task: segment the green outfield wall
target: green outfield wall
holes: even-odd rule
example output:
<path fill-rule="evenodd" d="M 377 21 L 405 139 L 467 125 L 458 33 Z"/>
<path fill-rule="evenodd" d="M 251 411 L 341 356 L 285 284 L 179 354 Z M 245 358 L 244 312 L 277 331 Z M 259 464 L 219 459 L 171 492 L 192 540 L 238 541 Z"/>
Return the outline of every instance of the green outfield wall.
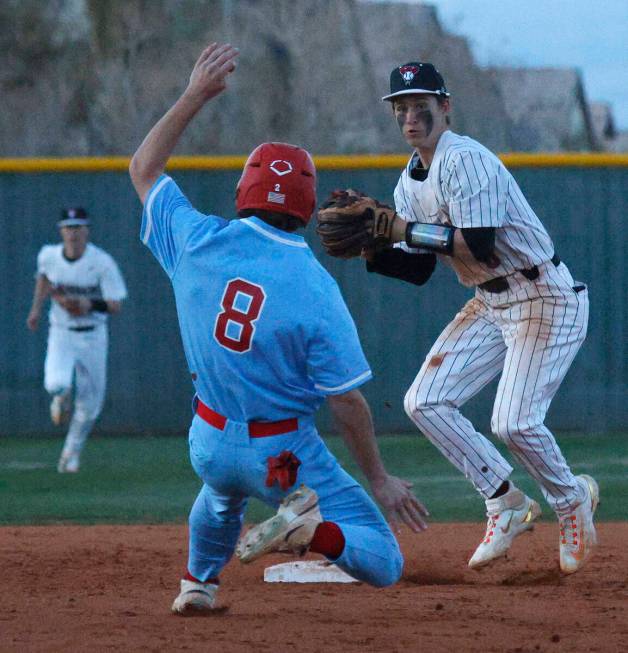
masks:
<path fill-rule="evenodd" d="M 45 323 L 35 335 L 24 327 L 33 289 L 37 252 L 43 244 L 59 240 L 55 225 L 61 206 L 84 205 L 92 216 L 91 240 L 114 255 L 123 271 L 130 291 L 122 313 L 112 319 L 107 401 L 98 427 L 100 432 L 185 434 L 189 422 L 192 387 L 182 351 L 172 293 L 166 276 L 139 239 L 141 207 L 126 173 L 128 158 L 90 159 L 2 160 L 0 168 L 0 436 L 61 433 L 48 422 L 48 399 L 42 384 L 47 329 Z M 589 284 L 591 304 L 589 335 L 551 407 L 547 422 L 552 428 L 597 432 L 625 428 L 628 424 L 627 257 L 628 156 L 584 155 L 507 155 L 503 157 L 552 236 L 558 252 L 576 278 Z M 439 269 L 422 289 L 367 273 L 361 261 L 335 261 L 322 253 L 311 224 L 305 235 L 319 258 L 339 283 L 356 323 L 376 378 L 363 388 L 371 403 L 379 433 L 412 429 L 402 407 L 403 397 L 435 337 L 473 292 L 458 285 L 451 270 Z M 199 210 L 232 217 L 234 190 L 244 158 L 240 157 L 183 157 L 173 160 L 172 174 Z M 320 198 L 335 188 L 352 186 L 389 201 L 405 156 L 318 157 Z M 462 409 L 482 429 L 488 428 L 495 383 Z M 320 425 L 329 428 L 329 416 L 323 410 Z"/>

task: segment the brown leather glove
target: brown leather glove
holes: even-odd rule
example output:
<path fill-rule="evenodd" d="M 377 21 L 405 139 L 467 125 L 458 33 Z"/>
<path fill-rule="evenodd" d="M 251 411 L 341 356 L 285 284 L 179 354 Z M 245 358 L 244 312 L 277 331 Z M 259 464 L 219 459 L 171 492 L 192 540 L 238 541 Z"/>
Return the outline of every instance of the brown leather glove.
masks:
<path fill-rule="evenodd" d="M 360 256 L 363 250 L 378 249 L 391 244 L 391 234 L 394 222 L 401 219 L 392 208 L 358 191 L 349 189 L 334 191 L 318 211 L 317 220 L 317 232 L 327 253 L 332 256 L 342 258 L 350 258 Z"/>

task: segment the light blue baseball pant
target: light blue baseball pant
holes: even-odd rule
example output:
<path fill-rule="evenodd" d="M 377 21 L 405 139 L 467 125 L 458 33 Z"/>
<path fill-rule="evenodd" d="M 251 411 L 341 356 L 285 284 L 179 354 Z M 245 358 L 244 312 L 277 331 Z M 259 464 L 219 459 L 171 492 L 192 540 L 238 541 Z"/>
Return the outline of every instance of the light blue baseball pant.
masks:
<path fill-rule="evenodd" d="M 377 587 L 390 585 L 398 581 L 402 573 L 403 559 L 398 544 L 383 515 L 361 486 L 342 468 L 319 436 L 312 419 L 299 419 L 299 430 L 281 435 L 253 438 L 249 437 L 247 424 L 228 421 L 223 431 L 213 427 L 195 415 L 189 433 L 190 455 L 193 468 L 204 484 L 192 508 L 189 519 L 189 572 L 201 581 L 217 577 L 232 556 L 240 533 L 248 497 L 253 496 L 276 508 L 283 497 L 303 483 L 317 492 L 323 519 L 337 524 L 345 537 L 344 551 L 333 562 L 353 577 Z M 265 486 L 268 456 L 277 456 L 284 450 L 292 451 L 301 461 L 295 486 L 283 492 L 277 483 L 269 488 Z"/>

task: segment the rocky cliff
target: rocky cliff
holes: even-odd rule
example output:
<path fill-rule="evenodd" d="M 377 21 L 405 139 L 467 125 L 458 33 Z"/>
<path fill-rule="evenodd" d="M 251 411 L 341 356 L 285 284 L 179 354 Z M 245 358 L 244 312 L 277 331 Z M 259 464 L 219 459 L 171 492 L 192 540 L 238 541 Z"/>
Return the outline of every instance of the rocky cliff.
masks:
<path fill-rule="evenodd" d="M 502 151 L 511 149 L 512 125 L 495 79 L 476 65 L 465 40 L 444 31 L 432 6 L 401 3 L 378 4 L 353 0 L 99 0 L 4 0 L 0 7 L 1 25 L 0 86 L 3 104 L 0 116 L 0 156 L 48 156 L 130 154 L 146 132 L 183 90 L 194 60 L 209 41 L 230 41 L 241 49 L 238 69 L 227 92 L 208 106 L 186 134 L 177 152 L 191 154 L 245 153 L 262 140 L 282 140 L 298 143 L 316 153 L 397 152 L 407 150 L 390 115 L 390 106 L 379 99 L 387 90 L 391 67 L 416 58 L 435 62 L 453 95 L 453 126 Z"/>

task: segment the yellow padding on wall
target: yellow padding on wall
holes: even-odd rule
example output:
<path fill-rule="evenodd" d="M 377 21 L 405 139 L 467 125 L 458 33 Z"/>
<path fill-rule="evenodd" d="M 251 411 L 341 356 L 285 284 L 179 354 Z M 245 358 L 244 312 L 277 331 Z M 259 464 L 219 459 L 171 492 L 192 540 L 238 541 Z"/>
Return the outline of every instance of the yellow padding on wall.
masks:
<path fill-rule="evenodd" d="M 0 159 L 0 173 L 94 172 L 109 171 L 127 171 L 130 157 L 116 156 L 112 157 L 25 158 L 8 158 Z M 498 156 L 509 168 L 551 167 L 628 167 L 628 154 L 608 153 L 505 153 Z M 402 169 L 409 159 L 409 154 L 365 155 L 319 155 L 314 157 L 317 169 L 324 170 Z M 246 156 L 223 155 L 225 156 L 176 156 L 171 158 L 168 165 L 168 170 L 241 170 L 246 160 Z"/>

